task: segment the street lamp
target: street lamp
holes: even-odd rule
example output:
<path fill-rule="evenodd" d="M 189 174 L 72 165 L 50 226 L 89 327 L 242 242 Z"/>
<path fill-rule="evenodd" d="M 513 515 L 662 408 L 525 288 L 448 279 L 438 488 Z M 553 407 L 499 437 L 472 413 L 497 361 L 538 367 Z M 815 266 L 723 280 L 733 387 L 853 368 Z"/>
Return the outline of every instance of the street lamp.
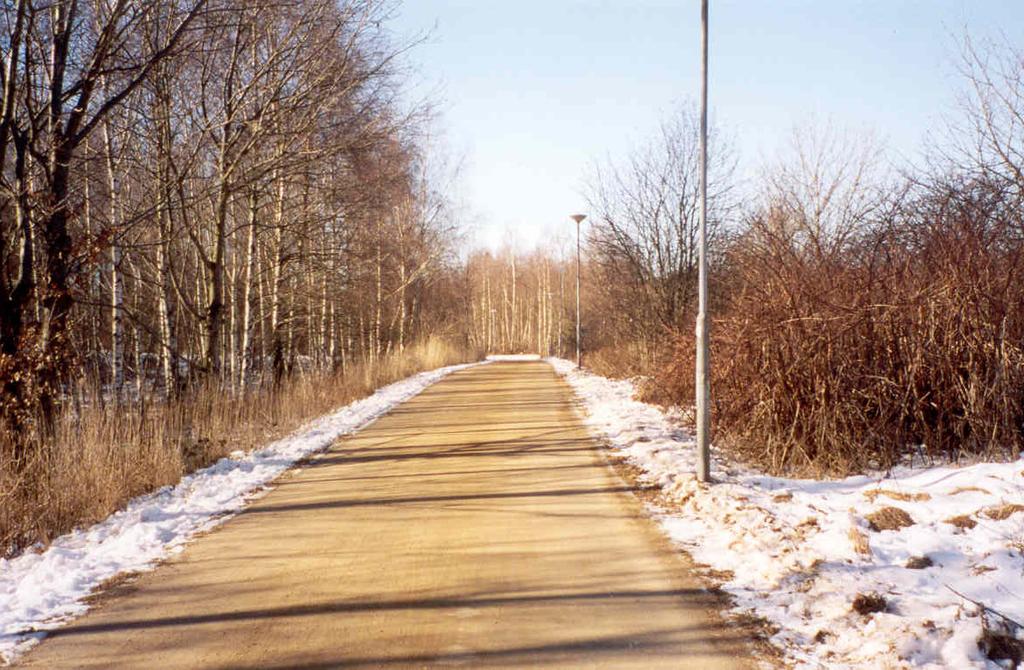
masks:
<path fill-rule="evenodd" d="M 580 239 L 580 225 L 587 215 L 582 214 L 574 214 L 569 217 L 576 222 L 577 242 L 577 250 L 576 293 L 576 356 L 578 369 L 582 367 L 581 340 L 581 319 L 580 296 L 580 270 L 581 266 Z"/>
<path fill-rule="evenodd" d="M 707 165 L 708 31 L 708 0 L 701 0 L 701 109 L 699 148 L 699 183 L 700 193 L 699 197 L 698 308 L 696 327 L 696 358 L 695 375 L 696 425 L 698 456 L 697 479 L 702 482 L 710 481 L 710 455 L 709 451 L 710 425 L 710 392 L 709 329 L 707 319 L 708 288 L 707 281 L 707 227 L 706 223 L 707 207 Z"/>

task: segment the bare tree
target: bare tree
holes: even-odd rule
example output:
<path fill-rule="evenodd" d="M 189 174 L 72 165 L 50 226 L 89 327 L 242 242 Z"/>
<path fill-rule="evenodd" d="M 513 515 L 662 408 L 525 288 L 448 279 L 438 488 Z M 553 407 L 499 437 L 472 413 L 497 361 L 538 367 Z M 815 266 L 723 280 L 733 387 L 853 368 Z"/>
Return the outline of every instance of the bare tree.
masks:
<path fill-rule="evenodd" d="M 670 334 L 680 331 L 695 310 L 691 309 L 696 293 L 698 216 L 698 147 L 699 117 L 684 110 L 663 124 L 657 137 L 621 162 L 597 168 L 590 182 L 588 198 L 593 224 L 588 242 L 593 271 L 598 274 L 592 290 L 600 293 L 603 336 L 638 342 L 648 352 L 670 342 Z M 717 131 L 711 132 L 708 207 L 709 234 L 712 245 L 736 211 L 733 175 L 736 157 Z"/>

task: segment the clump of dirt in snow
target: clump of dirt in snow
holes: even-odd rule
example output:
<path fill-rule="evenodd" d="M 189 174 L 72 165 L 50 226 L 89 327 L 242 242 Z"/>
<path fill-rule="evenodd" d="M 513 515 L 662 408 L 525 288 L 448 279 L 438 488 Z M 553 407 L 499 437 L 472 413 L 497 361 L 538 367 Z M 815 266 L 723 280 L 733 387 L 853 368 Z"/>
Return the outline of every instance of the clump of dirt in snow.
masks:
<path fill-rule="evenodd" d="M 878 593 L 872 592 L 870 593 L 858 593 L 851 604 L 851 609 L 859 614 L 864 615 L 885 611 L 887 607 L 887 601 L 884 596 Z"/>
<path fill-rule="evenodd" d="M 931 567 L 935 564 L 929 556 L 913 556 L 907 560 L 905 567 L 909 569 L 923 569 Z"/>
<path fill-rule="evenodd" d="M 899 530 L 906 527 L 913 526 L 915 522 L 906 511 L 900 508 L 892 506 L 886 506 L 875 511 L 865 517 L 868 522 L 871 529 L 877 532 L 885 530 Z"/>

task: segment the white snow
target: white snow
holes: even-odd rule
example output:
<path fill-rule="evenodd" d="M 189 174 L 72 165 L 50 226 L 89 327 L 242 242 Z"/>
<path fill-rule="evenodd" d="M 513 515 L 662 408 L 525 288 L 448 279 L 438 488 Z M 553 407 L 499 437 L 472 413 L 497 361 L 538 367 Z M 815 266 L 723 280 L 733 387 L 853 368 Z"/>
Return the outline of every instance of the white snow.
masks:
<path fill-rule="evenodd" d="M 796 668 L 1000 668 L 978 649 L 982 625 L 978 606 L 954 593 L 951 588 L 1019 622 L 1024 622 L 1024 508 L 1002 520 L 989 518 L 983 510 L 1007 503 L 1024 504 L 1024 460 L 1006 463 L 981 463 L 964 467 L 903 468 L 890 473 L 828 481 L 773 478 L 729 462 L 721 453 L 712 453 L 715 483 L 709 487 L 694 480 L 695 444 L 690 435 L 679 427 L 679 417 L 633 399 L 634 389 L 629 381 L 613 381 L 578 370 L 570 360 L 546 359 L 569 381 L 584 405 L 586 420 L 593 430 L 667 493 L 671 509 L 651 509 L 669 536 L 696 560 L 714 570 L 734 599 L 735 610 L 764 617 L 780 629 L 771 639 Z M 864 516 L 888 504 L 905 510 L 915 523 L 900 530 L 871 531 Z M 858 593 L 880 592 L 888 602 L 887 611 L 864 616 L 851 611 L 851 602 Z M 926 555 L 935 565 L 922 569 L 907 569 L 907 559 Z M 860 533 L 869 540 L 869 554 L 858 553 L 850 533 Z M 976 527 L 960 529 L 945 520 L 961 515 L 968 515 Z M 906 494 L 900 500 L 873 491 Z"/>
<path fill-rule="evenodd" d="M 486 360 L 491 361 L 539 361 L 541 358 L 539 354 L 491 354 L 486 356 Z"/>
<path fill-rule="evenodd" d="M 147 570 L 157 561 L 181 550 L 191 537 L 220 524 L 239 511 L 275 478 L 301 458 L 328 447 L 336 438 L 356 431 L 452 372 L 476 365 L 472 363 L 423 372 L 380 389 L 372 395 L 315 420 L 289 436 L 250 453 L 238 452 L 184 478 L 178 484 L 132 500 L 126 507 L 98 524 L 63 535 L 42 551 L 31 551 L 10 560 L 0 559 L 0 662 L 9 663 L 45 636 L 45 631 L 60 626 L 89 608 L 82 600 L 104 581 L 124 572 Z"/>

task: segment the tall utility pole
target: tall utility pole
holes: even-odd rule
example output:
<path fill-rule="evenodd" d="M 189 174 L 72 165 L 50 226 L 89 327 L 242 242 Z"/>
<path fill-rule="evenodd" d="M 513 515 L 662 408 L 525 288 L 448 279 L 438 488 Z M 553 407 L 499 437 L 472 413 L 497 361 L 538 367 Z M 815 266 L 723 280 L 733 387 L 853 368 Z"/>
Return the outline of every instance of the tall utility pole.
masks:
<path fill-rule="evenodd" d="M 697 475 L 699 481 L 706 482 L 710 480 L 710 455 L 709 451 L 710 425 L 710 394 L 709 331 L 707 317 L 708 287 L 707 282 L 707 145 L 708 51 L 708 0 L 701 0 L 701 110 L 699 147 L 700 173 L 699 216 L 699 250 L 698 313 L 696 327 L 696 382 L 695 389 L 698 460 Z"/>
<path fill-rule="evenodd" d="M 581 256 L 580 231 L 580 225 L 587 215 L 581 214 L 575 214 L 570 217 L 576 222 L 577 241 L 576 270 L 576 351 L 577 367 L 582 368 L 581 328 L 580 284 Z"/>

